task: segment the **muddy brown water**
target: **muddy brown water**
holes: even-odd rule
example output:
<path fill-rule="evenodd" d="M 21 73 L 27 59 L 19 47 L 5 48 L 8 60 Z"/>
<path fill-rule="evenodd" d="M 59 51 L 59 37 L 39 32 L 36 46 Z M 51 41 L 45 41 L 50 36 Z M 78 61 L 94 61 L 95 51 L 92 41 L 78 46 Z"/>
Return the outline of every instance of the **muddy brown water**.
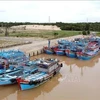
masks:
<path fill-rule="evenodd" d="M 0 86 L 0 100 L 100 100 L 100 62 L 99 55 L 92 59 L 88 61 L 84 61 L 71 58 L 69 58 L 65 56 L 58 56 L 42 54 L 41 55 L 35 56 L 31 58 L 31 60 L 37 58 L 56 58 L 60 60 L 63 64 L 63 65 L 62 69 L 61 69 L 59 74 L 58 74 L 50 80 L 42 85 L 34 89 L 22 91 L 18 88 L 17 84 L 8 86 Z"/>

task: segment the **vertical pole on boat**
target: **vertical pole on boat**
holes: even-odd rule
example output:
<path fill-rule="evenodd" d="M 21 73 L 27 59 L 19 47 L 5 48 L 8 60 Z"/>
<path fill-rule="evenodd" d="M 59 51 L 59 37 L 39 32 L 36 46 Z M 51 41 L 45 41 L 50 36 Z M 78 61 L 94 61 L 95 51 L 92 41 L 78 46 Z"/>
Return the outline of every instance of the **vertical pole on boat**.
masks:
<path fill-rule="evenodd" d="M 50 39 L 48 39 L 48 48 L 50 48 Z"/>

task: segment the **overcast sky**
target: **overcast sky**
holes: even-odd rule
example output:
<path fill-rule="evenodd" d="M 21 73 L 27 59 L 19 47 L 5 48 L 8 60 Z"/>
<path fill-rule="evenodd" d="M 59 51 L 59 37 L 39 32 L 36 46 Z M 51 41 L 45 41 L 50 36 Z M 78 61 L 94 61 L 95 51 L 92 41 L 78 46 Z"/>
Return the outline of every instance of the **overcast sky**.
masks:
<path fill-rule="evenodd" d="M 50 22 L 88 22 L 100 22 L 100 1 L 83 1 L 54 1 L 50 0 L 52 1 L 0 1 L 0 23 L 1 21 L 14 22 L 49 22 L 49 15 L 50 17 Z"/>

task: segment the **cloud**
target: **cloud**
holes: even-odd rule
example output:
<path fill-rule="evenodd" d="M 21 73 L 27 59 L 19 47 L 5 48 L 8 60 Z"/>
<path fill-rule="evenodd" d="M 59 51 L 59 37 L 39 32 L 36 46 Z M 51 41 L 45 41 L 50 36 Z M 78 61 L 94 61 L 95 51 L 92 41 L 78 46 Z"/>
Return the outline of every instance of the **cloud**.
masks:
<path fill-rule="evenodd" d="M 0 1 L 0 9 L 1 13 L 3 11 L 6 13 L 2 13 L 1 16 L 0 21 L 9 21 L 30 22 L 48 22 L 48 19 L 50 15 L 50 21 L 53 22 L 82 22 L 87 21 L 87 17 L 89 21 L 100 21 L 100 5 L 99 7 L 100 1 Z"/>

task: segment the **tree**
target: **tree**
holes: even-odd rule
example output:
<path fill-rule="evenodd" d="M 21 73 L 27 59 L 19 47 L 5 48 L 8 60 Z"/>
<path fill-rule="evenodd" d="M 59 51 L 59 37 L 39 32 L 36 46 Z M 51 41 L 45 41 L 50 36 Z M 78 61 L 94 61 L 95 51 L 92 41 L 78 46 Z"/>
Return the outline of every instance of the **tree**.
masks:
<path fill-rule="evenodd" d="M 83 35 L 87 35 L 86 31 L 84 29 L 82 32 Z"/>
<path fill-rule="evenodd" d="M 5 28 L 5 36 L 9 36 L 9 34 L 8 30 L 9 26 L 8 23 L 6 23 Z"/>
<path fill-rule="evenodd" d="M 87 32 L 88 36 L 90 34 L 90 30 L 88 30 Z"/>

